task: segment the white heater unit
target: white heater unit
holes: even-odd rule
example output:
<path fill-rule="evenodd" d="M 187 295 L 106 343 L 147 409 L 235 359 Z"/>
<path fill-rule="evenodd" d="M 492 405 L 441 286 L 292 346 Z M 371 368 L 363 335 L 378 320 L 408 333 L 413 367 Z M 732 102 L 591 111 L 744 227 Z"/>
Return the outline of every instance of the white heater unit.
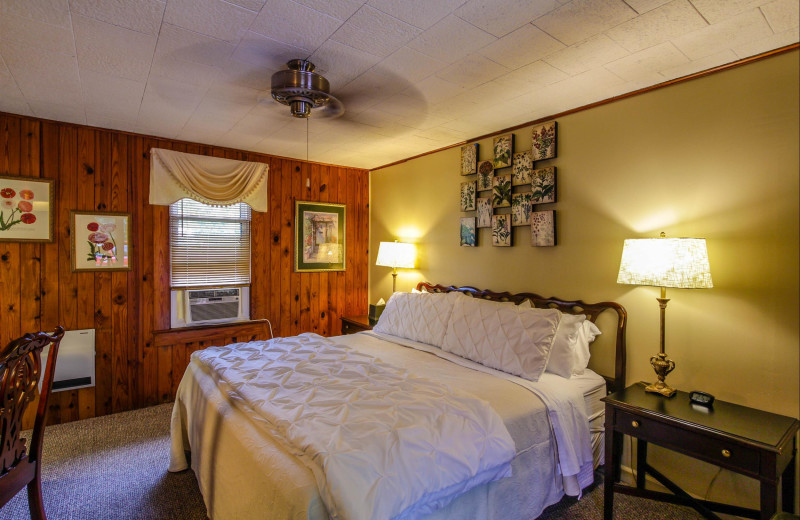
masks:
<path fill-rule="evenodd" d="M 84 329 L 80 330 L 66 331 L 61 341 L 56 362 L 52 391 L 62 391 L 95 386 L 95 329 Z M 42 356 L 42 379 L 49 354 L 50 345 L 44 349 Z"/>
<path fill-rule="evenodd" d="M 186 290 L 186 324 L 201 322 L 204 323 L 235 320 L 234 319 L 242 319 L 241 291 L 241 287 L 228 288 Z"/>

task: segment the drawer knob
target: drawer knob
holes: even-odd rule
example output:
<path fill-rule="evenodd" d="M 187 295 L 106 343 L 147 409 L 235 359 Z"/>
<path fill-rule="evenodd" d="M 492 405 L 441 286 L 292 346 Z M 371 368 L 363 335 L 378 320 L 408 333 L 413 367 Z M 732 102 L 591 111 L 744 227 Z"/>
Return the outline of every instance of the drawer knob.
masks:
<path fill-rule="evenodd" d="M 728 458 L 732 455 L 731 454 L 730 450 L 726 449 L 723 449 L 721 452 L 723 457 Z"/>
<path fill-rule="evenodd" d="M 639 423 L 638 421 L 634 420 L 631 424 L 633 428 L 638 428 L 640 424 Z"/>

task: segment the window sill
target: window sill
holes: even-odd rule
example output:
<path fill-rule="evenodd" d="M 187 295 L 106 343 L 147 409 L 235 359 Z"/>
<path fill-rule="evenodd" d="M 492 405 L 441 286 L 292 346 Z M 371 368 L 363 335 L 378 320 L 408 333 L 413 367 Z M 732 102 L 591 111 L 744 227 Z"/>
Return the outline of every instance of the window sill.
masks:
<path fill-rule="evenodd" d="M 264 319 L 243 320 L 221 323 L 174 328 L 154 331 L 153 347 L 159 347 L 202 340 L 206 342 L 227 338 L 233 335 L 263 334 L 263 337 L 268 338 L 267 327 L 268 320 Z"/>

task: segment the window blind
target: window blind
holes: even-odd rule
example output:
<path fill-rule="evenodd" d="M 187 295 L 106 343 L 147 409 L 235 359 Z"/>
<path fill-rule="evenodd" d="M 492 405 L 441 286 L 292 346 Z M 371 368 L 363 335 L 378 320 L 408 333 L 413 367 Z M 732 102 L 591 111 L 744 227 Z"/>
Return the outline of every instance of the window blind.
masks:
<path fill-rule="evenodd" d="M 170 205 L 170 237 L 171 287 L 192 287 L 246 285 L 250 285 L 250 229 L 251 209 L 246 203 L 239 203 L 228 206 L 211 206 L 189 199 L 183 199 Z"/>

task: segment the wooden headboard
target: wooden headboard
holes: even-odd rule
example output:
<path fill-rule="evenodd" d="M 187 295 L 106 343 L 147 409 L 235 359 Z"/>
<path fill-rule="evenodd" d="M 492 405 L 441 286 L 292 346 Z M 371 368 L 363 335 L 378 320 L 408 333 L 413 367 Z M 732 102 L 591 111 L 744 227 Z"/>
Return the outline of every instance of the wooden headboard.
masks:
<path fill-rule="evenodd" d="M 536 308 L 553 308 L 565 313 L 586 315 L 589 320 L 596 323 L 599 315 L 609 309 L 617 315 L 614 369 L 614 377 L 603 375 L 606 380 L 608 392 L 613 392 L 625 388 L 626 356 L 626 330 L 627 312 L 621 305 L 615 302 L 586 303 L 580 300 L 571 301 L 552 297 L 546 298 L 534 293 L 516 293 L 502 292 L 498 293 L 487 289 L 483 290 L 468 286 L 461 287 L 440 285 L 427 282 L 420 282 L 417 286 L 417 290 L 431 292 L 447 292 L 456 291 L 471 295 L 473 297 L 495 301 L 512 302 L 519 304 L 528 299 Z"/>

